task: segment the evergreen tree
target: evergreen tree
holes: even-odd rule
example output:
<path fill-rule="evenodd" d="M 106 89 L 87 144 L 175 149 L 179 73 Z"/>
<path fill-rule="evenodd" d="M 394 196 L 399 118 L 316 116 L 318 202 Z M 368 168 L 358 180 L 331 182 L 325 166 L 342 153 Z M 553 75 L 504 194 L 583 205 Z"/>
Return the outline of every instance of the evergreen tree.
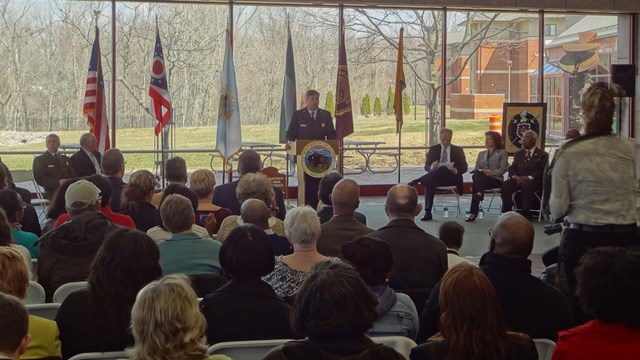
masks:
<path fill-rule="evenodd" d="M 372 112 L 371 106 L 371 102 L 369 94 L 367 92 L 364 97 L 362 102 L 361 113 L 363 115 L 366 117 L 368 117 Z"/>
<path fill-rule="evenodd" d="M 334 116 L 335 118 L 335 106 L 334 97 L 331 91 L 329 91 L 326 96 L 324 109 L 330 112 L 333 118 Z"/>
<path fill-rule="evenodd" d="M 388 89 L 388 94 L 386 106 L 385 111 L 387 115 L 393 115 L 394 113 L 393 105 L 394 99 L 394 95 L 391 85 Z"/>
<path fill-rule="evenodd" d="M 403 97 L 402 101 L 403 105 L 403 114 L 410 114 L 411 112 L 409 95 L 407 93 L 403 93 Z"/>
<path fill-rule="evenodd" d="M 379 97 L 376 97 L 374 103 L 374 112 L 375 116 L 381 116 L 383 111 L 381 101 Z"/>

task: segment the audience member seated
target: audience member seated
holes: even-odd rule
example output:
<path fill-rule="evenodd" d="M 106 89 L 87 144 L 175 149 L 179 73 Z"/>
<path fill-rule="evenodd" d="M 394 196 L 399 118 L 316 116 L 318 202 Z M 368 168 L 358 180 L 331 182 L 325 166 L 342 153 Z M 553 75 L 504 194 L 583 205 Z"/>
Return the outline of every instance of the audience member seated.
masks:
<path fill-rule="evenodd" d="M 196 294 L 190 285 L 187 278 L 181 275 L 170 275 L 158 280 L 154 281 L 146 286 L 139 292 L 131 312 L 131 330 L 136 344 L 128 350 L 129 360 L 170 359 L 219 360 L 231 360 L 227 356 L 221 355 L 208 356 L 205 335 L 206 322 L 198 307 L 198 302 Z"/>
<path fill-rule="evenodd" d="M 353 179 L 342 179 L 333 188 L 331 197 L 333 205 L 333 217 L 327 222 L 321 225 L 321 235 L 318 241 L 318 251 L 325 256 L 332 256 L 342 258 L 342 253 L 341 249 L 342 245 L 360 236 L 365 235 L 374 231 L 358 221 L 355 217 L 355 211 L 359 205 L 360 190 L 358 185 Z"/>
<path fill-rule="evenodd" d="M 340 262 L 340 258 L 332 258 L 324 256 L 317 251 L 317 240 L 321 232 L 319 220 L 316 213 L 312 208 L 307 206 L 292 208 L 287 214 L 285 220 L 285 228 L 286 236 L 293 246 L 293 254 L 284 256 L 277 256 L 275 259 L 275 266 L 273 272 L 262 278 L 272 286 L 278 296 L 285 297 L 290 297 L 294 295 L 302 283 L 307 277 L 316 263 L 324 261 L 329 261 Z"/>
<path fill-rule="evenodd" d="M 339 172 L 331 172 L 321 178 L 319 185 L 318 196 L 319 201 L 318 212 L 318 216 L 320 219 L 321 224 L 328 222 L 334 215 L 332 199 L 331 195 L 334 187 L 343 177 Z M 366 216 L 355 210 L 354 215 L 355 219 L 366 226 Z"/>
<path fill-rule="evenodd" d="M 379 303 L 358 274 L 351 266 L 341 263 L 323 262 L 316 265 L 315 269 L 303 284 L 293 306 L 292 323 L 295 332 L 305 339 L 288 342 L 271 350 L 263 359 L 268 360 L 303 359 L 348 359 L 359 360 L 372 359 L 399 360 L 405 358 L 387 345 L 374 343 L 365 333 L 370 329 L 377 317 L 376 307 Z"/>
<path fill-rule="evenodd" d="M 247 149 L 242 152 L 238 158 L 238 165 L 237 169 L 240 179 L 218 186 L 213 196 L 212 203 L 224 208 L 230 209 L 234 215 L 240 215 L 240 211 L 241 201 L 236 197 L 237 192 L 236 188 L 238 187 L 239 181 L 243 176 L 253 173 L 259 173 L 262 169 L 262 162 L 260 156 L 255 150 Z M 276 205 L 275 206 L 276 212 L 275 216 L 280 220 L 284 220 L 286 213 L 286 208 L 284 202 L 283 190 L 278 187 L 272 186 L 275 196 Z"/>
<path fill-rule="evenodd" d="M 581 265 L 576 269 L 577 283 L 576 295 L 585 312 L 594 318 L 591 321 L 568 330 L 560 332 L 558 341 L 553 353 L 553 359 L 561 360 L 568 359 L 607 359 L 626 360 L 637 359 L 640 353 L 640 311 L 638 307 L 640 300 L 640 254 L 623 248 L 601 247 L 590 250 L 581 259 Z"/>
<path fill-rule="evenodd" d="M 196 219 L 197 225 L 204 227 L 209 214 L 213 214 L 215 218 L 217 226 L 214 229 L 213 233 L 216 234 L 222 222 L 227 216 L 232 215 L 231 209 L 221 207 L 212 203 L 212 200 L 216 183 L 215 176 L 211 170 L 203 169 L 194 171 L 189 179 L 190 189 L 198 198 L 198 202 L 196 212 Z"/>
<path fill-rule="evenodd" d="M 506 325 L 508 330 L 526 333 L 533 338 L 544 338 L 556 341 L 558 331 L 568 329 L 572 324 L 572 317 L 568 301 L 560 291 L 531 275 L 531 262 L 528 258 L 533 248 L 534 234 L 533 225 L 521 215 L 514 212 L 509 212 L 499 217 L 492 229 L 489 252 L 484 254 L 480 262 L 480 267 L 493 285 L 497 294 Z M 442 313 L 439 307 L 439 285 L 432 292 L 421 315 L 418 341 L 423 342 L 438 331 L 438 321 Z"/>
<path fill-rule="evenodd" d="M 266 205 L 262 200 L 254 199 L 246 199 L 241 206 L 241 219 L 246 224 L 253 224 L 264 231 L 271 245 L 274 256 L 288 255 L 292 253 L 293 249 L 288 239 L 273 232 L 269 225 L 270 212 Z"/>
<path fill-rule="evenodd" d="M 157 210 L 155 206 L 150 203 L 151 199 L 154 195 L 155 190 L 158 183 L 153 174 L 147 170 L 138 170 L 131 175 L 128 183 L 123 190 L 121 202 L 122 209 L 121 213 L 130 216 L 133 220 L 137 229 L 144 232 L 157 225 Z"/>
<path fill-rule="evenodd" d="M 253 225 L 243 225 L 232 230 L 220 250 L 220 261 L 226 275 L 231 277 L 230 281 L 215 292 L 205 297 L 201 302 L 201 309 L 207 322 L 207 338 L 210 345 L 218 342 L 273 339 L 291 339 L 295 337 L 290 325 L 291 307 L 281 298 L 276 295 L 272 287 L 259 278 L 272 272 L 274 267 L 274 258 L 270 243 L 264 231 Z"/>
<path fill-rule="evenodd" d="M 110 205 L 112 189 L 111 184 L 107 178 L 102 175 L 96 174 L 88 177 L 86 180 L 92 183 L 100 189 L 100 211 L 115 224 L 132 229 L 136 229 L 136 226 L 133 220 L 130 216 L 116 213 L 111 209 Z M 54 226 L 56 228 L 69 219 L 69 215 L 65 213 L 59 216 Z"/>
<path fill-rule="evenodd" d="M 453 133 L 451 129 L 445 128 L 440 129 L 440 144 L 434 145 L 430 147 L 426 155 L 426 159 L 424 168 L 427 174 L 417 179 L 411 181 L 409 185 L 414 186 L 420 183 L 425 187 L 425 213 L 420 221 L 427 221 L 432 220 L 432 209 L 435 192 L 437 187 L 442 186 L 456 186 L 458 194 L 462 195 L 463 191 L 463 174 L 467 172 L 468 166 L 464 152 L 462 148 L 451 144 Z"/>
<path fill-rule="evenodd" d="M 0 170 L 4 171 L 6 175 L 6 187 L 15 191 L 20 195 L 22 199 L 26 204 L 30 204 L 32 199 L 32 195 L 30 191 L 24 188 L 18 187 L 15 184 L 11 172 L 6 164 L 2 162 L 1 156 L 0 159 Z M 0 183 L 0 189 L 3 189 L 4 181 Z"/>
<path fill-rule="evenodd" d="M 411 297 L 419 312 L 423 306 L 431 290 L 441 279 L 447 269 L 447 259 L 446 248 L 442 242 L 416 225 L 415 218 L 421 211 L 421 206 L 418 202 L 417 190 L 409 185 L 399 184 L 392 187 L 388 192 L 384 208 L 389 219 L 389 223 L 368 236 L 380 238 L 391 245 L 394 256 L 402 261 L 395 262 L 389 277 L 388 285 L 397 292 L 405 293 Z"/>
<path fill-rule="evenodd" d="M 9 189 L 0 190 L 0 208 L 4 209 L 11 227 L 11 236 L 16 243 L 25 247 L 29 251 L 31 258 L 37 258 L 39 251 L 39 246 L 35 245 L 38 238 L 38 236 L 29 232 L 23 231 L 20 222 L 24 214 L 25 204 L 19 194 L 13 190 Z"/>
<path fill-rule="evenodd" d="M 518 150 L 514 155 L 513 162 L 509 168 L 509 178 L 503 182 L 501 191 L 502 205 L 502 212 L 505 213 L 511 211 L 513 206 L 512 196 L 517 190 L 521 190 L 521 214 L 531 220 L 531 211 L 536 201 L 535 193 L 542 190 L 542 183 L 544 170 L 548 163 L 548 154 L 544 151 L 537 148 L 536 143 L 539 135 L 534 131 L 530 130 L 524 132 L 522 139 L 522 149 Z"/>
<path fill-rule="evenodd" d="M 40 238 L 40 251 L 38 259 L 38 281 L 45 289 L 47 296 L 47 301 L 51 301 L 53 294 L 58 287 L 66 283 L 78 281 L 86 281 L 89 274 L 91 264 L 107 233 L 118 227 L 99 211 L 100 207 L 99 190 L 95 185 L 86 180 L 79 180 L 69 186 L 65 194 L 65 203 L 70 220 Z"/>
<path fill-rule="evenodd" d="M 394 261 L 394 257 L 390 244 L 376 237 L 364 236 L 342 245 L 342 252 L 346 261 L 356 269 L 369 288 L 378 297 L 377 317 L 367 335 L 372 336 L 403 336 L 415 340 L 418 332 L 419 318 L 415 305 L 408 295 L 396 292 L 387 285 L 387 279 L 390 274 Z"/>
<path fill-rule="evenodd" d="M 124 157 L 120 150 L 115 148 L 113 148 L 108 150 L 103 154 L 101 162 L 103 173 L 107 178 L 111 185 L 112 190 L 109 204 L 110 208 L 113 212 L 120 212 L 121 208 L 121 195 L 122 191 L 126 185 L 123 181 L 124 173 L 125 175 L 125 162 Z"/>
<path fill-rule="evenodd" d="M 442 281 L 439 297 L 439 302 L 442 310 L 439 321 L 439 332 L 428 339 L 426 343 L 412 349 L 410 359 L 415 360 L 434 359 L 489 359 L 512 360 L 538 360 L 538 355 L 533 340 L 526 334 L 507 331 L 507 327 L 503 320 L 500 302 L 492 284 L 482 270 L 469 264 L 460 264 L 446 272 Z"/>
<path fill-rule="evenodd" d="M 168 159 L 165 163 L 165 169 L 164 178 L 168 181 L 169 185 L 175 183 L 187 186 L 186 185 L 188 177 L 187 170 L 186 162 L 183 158 L 179 157 L 175 157 Z M 160 208 L 160 203 L 164 193 L 164 190 L 154 194 L 151 201 L 151 204 L 158 209 Z"/>
<path fill-rule="evenodd" d="M 178 194 L 183 196 L 190 200 L 193 207 L 197 207 L 198 201 L 196 195 L 184 185 L 178 183 L 174 183 L 167 186 L 164 190 L 160 205 L 161 206 L 165 199 L 172 194 Z M 160 212 L 157 213 L 157 222 L 160 224 L 146 231 L 148 235 L 157 242 L 169 239 L 171 237 L 171 233 L 166 229 L 165 229 L 160 216 Z M 191 230 L 199 236 L 203 238 L 208 238 L 212 236 L 207 229 L 207 228 L 194 224 Z M 205 224 L 212 228 L 215 227 L 215 220 L 212 215 Z"/>
<path fill-rule="evenodd" d="M 44 197 L 50 199 L 57 188 L 66 180 L 76 176 L 69 158 L 67 156 L 57 153 L 60 146 L 60 139 L 58 135 L 54 134 L 49 134 L 46 138 L 45 142 L 47 150 L 41 155 L 34 157 L 32 168 L 35 181 L 45 190 Z"/>
<path fill-rule="evenodd" d="M 102 174 L 101 159 L 101 153 L 97 149 L 97 141 L 94 135 L 90 133 L 83 133 L 79 139 L 80 149 L 70 157 L 70 161 L 76 175 L 81 177 L 94 175 L 95 174 Z"/>
<path fill-rule="evenodd" d="M 42 235 L 42 230 L 39 221 L 38 215 L 35 209 L 25 200 L 23 195 L 21 193 L 21 198 L 26 204 L 24 207 L 24 213 L 20 223 L 22 230 L 32 233 L 38 236 L 38 237 Z M 0 165 L 0 190 L 5 189 L 11 189 L 9 179 L 10 174 Z M 14 191 L 18 192 L 19 188 L 13 188 Z"/>
<path fill-rule="evenodd" d="M 61 183 L 61 184 L 55 191 L 51 197 L 47 210 L 46 215 L 48 219 L 43 228 L 44 234 L 52 230 L 59 216 L 66 213 L 65 195 L 68 188 L 73 183 L 83 179 L 79 177 L 75 177 L 73 178 L 67 179 Z"/>
<path fill-rule="evenodd" d="M 481 151 L 478 155 L 474 170 L 472 172 L 472 198 L 469 216 L 464 220 L 470 222 L 475 221 L 479 212 L 479 205 L 484 198 L 484 191 L 490 189 L 501 188 L 504 175 L 508 167 L 508 154 L 503 148 L 502 139 L 500 133 L 495 131 L 487 131 L 485 134 L 485 144 L 486 150 Z"/>
<path fill-rule="evenodd" d="M 446 246 L 448 266 L 449 269 L 461 263 L 471 263 L 469 260 L 459 255 L 459 251 L 462 246 L 465 230 L 463 226 L 454 221 L 447 221 L 442 224 L 439 229 L 439 238 Z"/>
<path fill-rule="evenodd" d="M 264 175 L 260 173 L 250 173 L 241 177 L 236 187 L 236 196 L 240 204 L 250 198 L 262 200 L 266 204 L 270 211 L 269 226 L 275 233 L 281 236 L 285 236 L 284 226 L 283 221 L 276 217 L 278 210 L 274 197 L 273 187 L 271 181 Z M 219 241 L 223 242 L 229 232 L 234 228 L 240 225 L 244 224 L 240 216 L 236 215 L 226 217 L 221 225 L 217 235 Z"/>
<path fill-rule="evenodd" d="M 31 338 L 28 332 L 29 319 L 27 311 L 24 305 L 16 298 L 10 295 L 0 294 L 0 337 L 2 340 L 0 343 L 0 356 L 2 359 L 19 360 L 26 351 Z"/>
<path fill-rule="evenodd" d="M 57 325 L 54 321 L 30 315 L 28 318 L 28 334 L 32 336 L 25 353 L 21 358 L 24 359 L 61 359 L 61 349 L 60 336 Z M 23 257 L 17 250 L 10 247 L 0 246 L 0 297 L 10 295 L 22 299 L 26 297 L 29 282 L 27 270 L 25 266 Z M 3 320 L 11 319 L 6 313 L 0 316 L 0 329 L 7 329 L 11 326 Z M 7 339 L 7 334 L 0 331 L 0 344 Z M 0 349 L 0 354 L 2 354 L 2 349 Z"/>
<path fill-rule="evenodd" d="M 160 251 L 160 263 L 164 274 L 182 273 L 188 276 L 209 274 L 220 275 L 222 271 L 219 260 L 220 243 L 209 238 L 204 239 L 192 231 L 194 220 L 192 203 L 184 196 L 173 193 L 165 198 L 160 209 L 160 213 L 163 225 L 171 234 L 170 238 L 157 244 Z"/>
<path fill-rule="evenodd" d="M 121 351 L 127 346 L 134 345 L 129 329 L 131 311 L 136 295 L 141 288 L 162 275 L 159 260 L 159 252 L 155 242 L 144 233 L 126 228 L 118 228 L 108 234 L 95 257 L 88 279 L 88 288 L 74 292 L 63 301 L 56 317 L 56 321 L 60 330 L 63 357 L 67 359 L 79 353 L 114 351 Z"/>
<path fill-rule="evenodd" d="M 25 246 L 15 244 L 11 235 L 11 228 L 6 216 L 5 211 L 0 207 L 0 248 L 10 248 L 14 249 L 21 254 L 23 262 L 28 272 L 28 276 L 29 280 L 34 280 L 33 267 L 29 250 L 24 247 Z"/>

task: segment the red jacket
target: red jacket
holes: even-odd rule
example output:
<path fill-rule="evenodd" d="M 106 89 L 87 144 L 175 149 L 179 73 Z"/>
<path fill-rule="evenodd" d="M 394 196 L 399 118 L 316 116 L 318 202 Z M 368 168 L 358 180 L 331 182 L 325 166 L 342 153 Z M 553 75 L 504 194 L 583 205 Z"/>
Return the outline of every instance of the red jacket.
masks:
<path fill-rule="evenodd" d="M 636 329 L 630 328 L 620 323 L 606 323 L 599 320 L 593 320 L 584 324 L 565 331 L 559 332 L 559 338 L 552 356 L 552 360 L 576 359 L 585 360 L 598 359 L 635 360 L 640 358 L 640 329 Z"/>

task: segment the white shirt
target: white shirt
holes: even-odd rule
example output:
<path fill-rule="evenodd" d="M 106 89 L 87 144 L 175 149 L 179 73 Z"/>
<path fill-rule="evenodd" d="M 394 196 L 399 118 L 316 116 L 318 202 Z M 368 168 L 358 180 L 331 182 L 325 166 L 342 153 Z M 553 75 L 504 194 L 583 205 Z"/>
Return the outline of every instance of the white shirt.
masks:
<path fill-rule="evenodd" d="M 92 162 L 95 168 L 96 172 L 96 174 L 102 174 L 102 170 L 101 167 L 93 153 L 88 151 L 84 149 L 82 149 L 87 155 Z"/>

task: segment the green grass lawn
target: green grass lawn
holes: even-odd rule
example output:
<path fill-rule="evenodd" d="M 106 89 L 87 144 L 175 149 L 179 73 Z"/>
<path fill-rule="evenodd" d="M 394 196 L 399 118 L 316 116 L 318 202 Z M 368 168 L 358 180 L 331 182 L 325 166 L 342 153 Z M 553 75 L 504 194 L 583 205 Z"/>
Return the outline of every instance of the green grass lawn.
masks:
<path fill-rule="evenodd" d="M 190 171 L 199 168 L 209 168 L 210 156 L 215 146 L 215 127 L 193 127 L 189 128 L 177 128 L 176 133 L 176 150 L 205 150 L 209 153 L 196 153 L 180 154 L 187 162 Z M 395 120 L 393 116 L 383 116 L 372 118 L 359 117 L 354 121 L 355 133 L 349 136 L 346 140 L 369 140 L 386 142 L 380 146 L 397 147 L 398 137 L 395 132 Z M 447 120 L 447 126 L 454 130 L 453 143 L 459 145 L 483 145 L 484 131 L 488 130 L 488 120 L 453 120 Z M 154 150 L 154 133 L 152 128 L 146 129 L 118 129 L 116 143 L 121 150 Z M 425 127 L 424 112 L 418 107 L 419 113 L 415 121 L 413 114 L 406 115 L 402 133 L 402 146 L 425 146 Z M 278 123 L 267 125 L 250 125 L 242 127 L 242 141 L 278 143 Z M 145 168 L 152 169 L 154 158 L 153 154 L 125 154 L 127 172 Z M 34 155 L 20 155 L 4 154 L 1 159 L 12 169 L 30 169 Z M 419 150 L 407 150 L 402 152 L 402 166 L 422 166 L 424 161 L 424 149 Z M 0 151 L 44 151 L 44 135 L 41 143 L 23 144 L 12 146 L 0 146 Z M 62 144 L 77 143 L 83 131 L 59 131 Z M 395 161 L 390 157 L 374 156 L 371 161 L 377 166 L 389 166 Z M 468 162 L 474 164 L 478 149 L 466 149 Z M 357 162 L 362 159 L 357 156 L 353 156 L 345 160 L 347 166 L 357 166 Z M 222 169 L 222 161 L 217 158 L 214 162 L 214 169 Z M 284 169 L 284 160 L 277 159 L 276 166 Z"/>

